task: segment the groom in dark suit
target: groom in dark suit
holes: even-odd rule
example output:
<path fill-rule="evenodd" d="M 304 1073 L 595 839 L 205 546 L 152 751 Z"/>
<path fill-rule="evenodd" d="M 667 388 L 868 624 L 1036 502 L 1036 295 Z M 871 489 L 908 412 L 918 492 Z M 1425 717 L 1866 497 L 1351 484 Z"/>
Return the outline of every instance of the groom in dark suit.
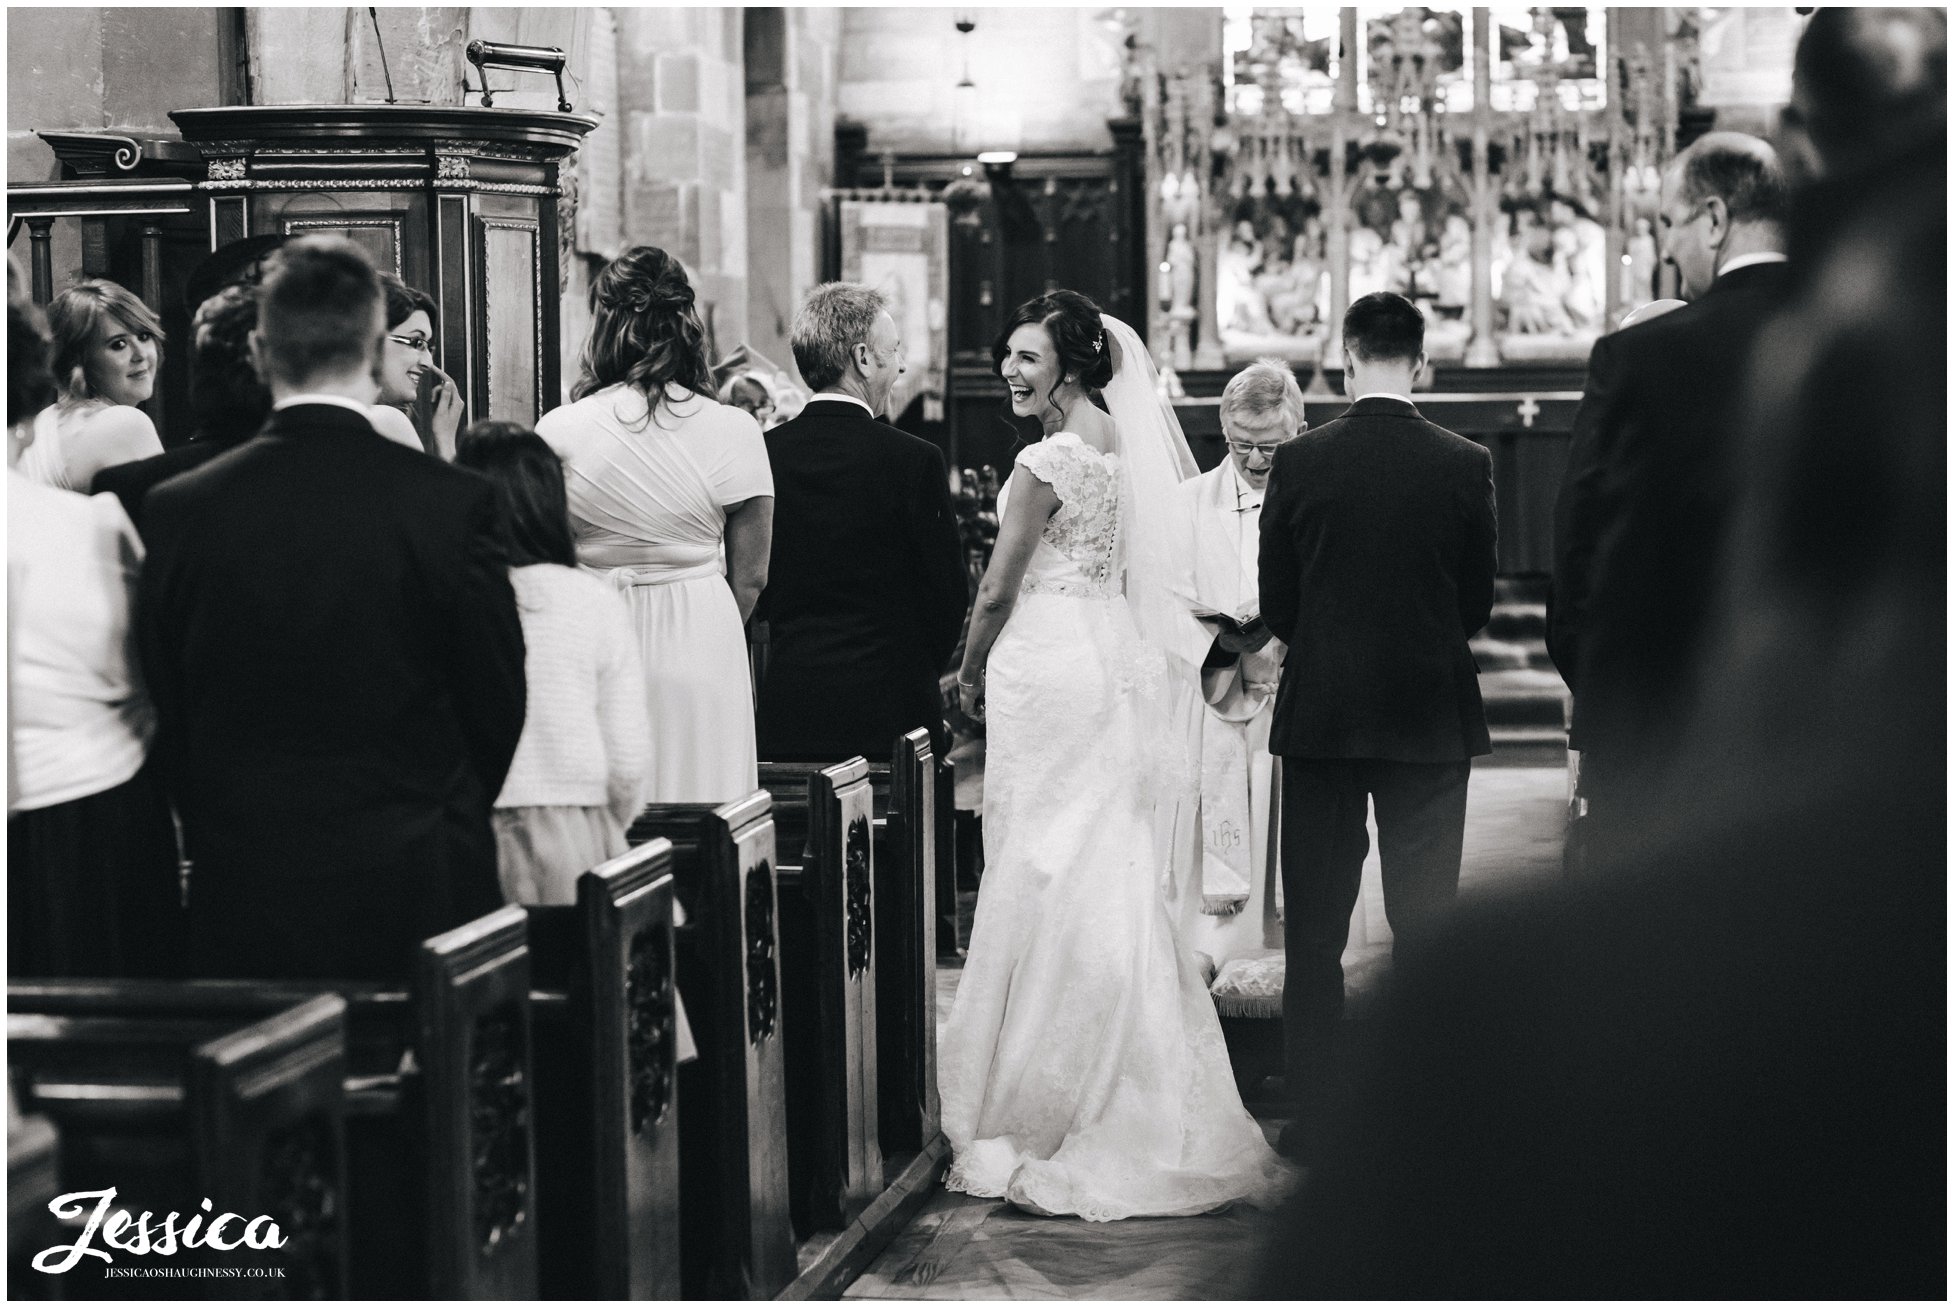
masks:
<path fill-rule="evenodd" d="M 1470 758 L 1491 752 L 1475 666 L 1466 642 L 1488 621 L 1494 593 L 1497 528 L 1491 457 L 1486 448 L 1425 421 L 1408 396 L 1425 363 L 1423 314 L 1402 296 L 1382 291 L 1357 299 L 1344 318 L 1345 389 L 1355 400 L 1342 416 L 1285 444 L 1275 456 L 1262 517 L 1259 560 L 1261 611 L 1271 632 L 1288 646 L 1275 705 L 1270 751 L 1283 759 L 1281 866 L 1285 904 L 1284 1038 L 1288 1087 L 1297 1115 L 1281 1135 L 1283 1153 L 1306 1158 L 1334 1084 L 1334 1041 L 1344 999 L 1341 963 L 1368 845 L 1366 801 L 1375 807 L 1385 905 L 1399 960 L 1425 943 L 1458 889 Z"/>
<path fill-rule="evenodd" d="M 366 417 L 385 323 L 380 286 L 366 256 L 343 238 L 310 237 L 288 243 L 262 286 L 253 354 L 272 394 L 273 413 L 259 436 L 153 488 L 146 498 L 137 634 L 143 669 L 159 715 L 159 745 L 193 862 L 189 910 L 198 975 L 403 980 L 419 943 L 501 904 L 490 815 L 525 721 L 524 644 L 488 482 L 378 435 Z"/>
<path fill-rule="evenodd" d="M 768 584 L 755 614 L 771 628 L 767 664 L 758 699 L 758 746 L 763 759 L 887 759 L 896 738 L 919 726 L 929 727 L 940 759 L 950 745 L 942 723 L 939 678 L 956 644 L 968 604 L 968 583 L 942 456 L 934 445 L 879 420 L 903 368 L 901 342 L 882 293 L 866 286 L 836 282 L 814 287 L 794 320 L 790 339 L 801 377 L 817 392 L 797 417 L 765 433 L 776 493 Z"/>

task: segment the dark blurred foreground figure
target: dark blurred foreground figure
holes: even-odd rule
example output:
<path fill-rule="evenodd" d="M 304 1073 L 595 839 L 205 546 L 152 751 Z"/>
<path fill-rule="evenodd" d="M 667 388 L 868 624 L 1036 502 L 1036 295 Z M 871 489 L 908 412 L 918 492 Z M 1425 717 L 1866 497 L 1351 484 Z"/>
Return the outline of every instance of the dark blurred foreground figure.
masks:
<path fill-rule="evenodd" d="M 1814 122 L 1862 122 L 1862 134 L 1814 135 L 1820 180 L 1794 202 L 1799 291 L 1757 349 L 1736 517 L 1722 563 L 1698 709 L 1659 813 L 1601 879 L 1542 897 L 1476 906 L 1432 954 L 1400 975 L 1361 1083 L 1264 1265 L 1262 1292 L 1279 1297 L 1945 1298 L 1945 261 L 1944 16 L 1823 11 L 1810 24 L 1798 54 L 1798 97 Z M 1830 98 L 1842 86 L 1878 105 L 1937 100 L 1943 112 L 1870 114 Z M 1812 76 L 1837 66 L 1889 71 L 1886 78 Z"/>
<path fill-rule="evenodd" d="M 200 304 L 193 321 L 190 398 L 195 428 L 189 441 L 152 457 L 105 468 L 94 476 L 93 492 L 115 494 L 140 531 L 143 502 L 150 489 L 171 477 L 199 466 L 257 434 L 271 412 L 271 394 L 257 372 L 251 357 L 250 338 L 258 323 L 256 284 L 240 283 L 224 287 Z"/>
<path fill-rule="evenodd" d="M 308 237 L 287 243 L 261 285 L 254 354 L 275 401 L 263 435 L 155 488 L 145 500 L 146 559 L 135 622 L 144 673 L 158 712 L 160 746 L 193 863 L 189 908 L 194 964 L 200 976 L 398 978 L 405 976 L 417 943 L 501 905 L 490 817 L 524 722 L 523 639 L 488 482 L 381 437 L 368 419 L 383 328 L 381 289 L 365 256 L 342 238 Z"/>

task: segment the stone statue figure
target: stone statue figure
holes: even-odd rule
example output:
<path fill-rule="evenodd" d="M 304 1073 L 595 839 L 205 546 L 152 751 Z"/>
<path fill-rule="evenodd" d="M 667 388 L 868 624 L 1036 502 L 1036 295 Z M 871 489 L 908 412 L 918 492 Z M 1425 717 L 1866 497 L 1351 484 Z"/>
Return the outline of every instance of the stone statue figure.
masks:
<path fill-rule="evenodd" d="M 1638 216 L 1634 221 L 1634 229 L 1626 244 L 1626 258 L 1622 270 L 1622 288 L 1620 300 L 1624 310 L 1631 310 L 1648 302 L 1655 293 L 1655 278 L 1659 256 L 1650 218 Z"/>
<path fill-rule="evenodd" d="M 1166 261 L 1169 266 L 1170 307 L 1168 316 L 1170 365 L 1176 372 L 1192 368 L 1191 336 L 1197 313 L 1194 300 L 1197 256 L 1185 223 L 1176 223 L 1173 228 L 1166 250 Z"/>

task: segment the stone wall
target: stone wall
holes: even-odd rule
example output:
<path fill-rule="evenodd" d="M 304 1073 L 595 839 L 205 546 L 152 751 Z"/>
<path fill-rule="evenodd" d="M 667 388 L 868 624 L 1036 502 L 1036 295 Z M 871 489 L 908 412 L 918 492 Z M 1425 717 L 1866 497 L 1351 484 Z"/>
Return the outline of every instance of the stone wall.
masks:
<path fill-rule="evenodd" d="M 711 325 L 721 351 L 745 338 L 747 312 L 747 236 L 745 198 L 745 100 L 742 11 L 736 8 L 617 8 L 618 89 L 623 226 L 629 244 L 656 244 L 681 258 L 694 273 L 701 306 L 711 306 Z"/>
<path fill-rule="evenodd" d="M 168 115 L 170 110 L 236 102 L 235 51 L 231 10 L 207 8 L 14 8 L 7 11 L 8 79 L 8 179 L 16 183 L 57 178 L 58 170 L 52 150 L 34 134 L 38 130 L 112 131 L 137 135 L 177 135 Z"/>

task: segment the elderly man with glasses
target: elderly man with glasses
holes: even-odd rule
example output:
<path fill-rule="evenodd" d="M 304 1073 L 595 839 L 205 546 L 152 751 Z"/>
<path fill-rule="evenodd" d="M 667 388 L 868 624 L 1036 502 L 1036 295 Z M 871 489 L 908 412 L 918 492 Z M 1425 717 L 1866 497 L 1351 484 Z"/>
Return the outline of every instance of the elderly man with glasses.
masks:
<path fill-rule="evenodd" d="M 1198 661 L 1205 708 L 1198 721 L 1202 770 L 1200 878 L 1183 897 L 1182 923 L 1189 945 L 1223 967 L 1232 960 L 1280 951 L 1282 940 L 1277 914 L 1279 879 L 1275 840 L 1279 761 L 1268 752 L 1274 697 L 1285 648 L 1260 620 L 1258 593 L 1259 516 L 1276 450 L 1306 429 L 1303 398 L 1293 372 L 1280 360 L 1263 358 L 1230 379 L 1220 401 L 1220 419 L 1230 455 L 1213 470 L 1182 484 L 1190 540 L 1182 556 L 1189 562 L 1184 592 L 1202 631 L 1190 644 L 1190 662 Z"/>

